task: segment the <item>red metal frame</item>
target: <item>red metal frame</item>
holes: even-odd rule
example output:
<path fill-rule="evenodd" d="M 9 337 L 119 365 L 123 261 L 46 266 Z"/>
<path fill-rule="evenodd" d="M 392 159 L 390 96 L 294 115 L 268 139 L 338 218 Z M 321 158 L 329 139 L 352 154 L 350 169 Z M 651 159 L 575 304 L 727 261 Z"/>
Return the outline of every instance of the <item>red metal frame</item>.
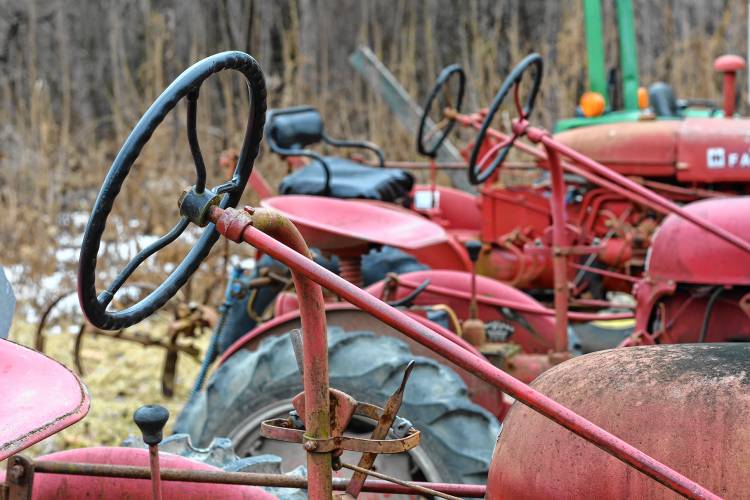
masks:
<path fill-rule="evenodd" d="M 299 293 L 307 298 L 310 292 L 312 300 L 301 311 L 305 341 L 303 345 L 305 364 L 304 384 L 306 396 L 306 426 L 310 435 L 319 436 L 327 431 L 326 424 L 310 416 L 328 417 L 328 397 L 319 397 L 323 386 L 328 391 L 326 363 L 314 358 L 316 354 L 327 360 L 325 332 L 314 328 L 325 325 L 323 315 L 321 285 L 337 294 L 347 301 L 369 313 L 501 390 L 526 405 L 582 437 L 615 457 L 675 491 L 690 498 L 719 498 L 708 490 L 521 382 L 477 356 L 451 342 L 408 316 L 313 262 L 309 257 L 293 226 L 278 219 L 270 221 L 260 213 L 257 222 L 250 208 L 247 212 L 213 207 L 209 217 L 221 234 L 235 242 L 244 241 L 288 265 L 293 273 Z M 317 453 L 307 448 L 309 472 L 309 492 L 312 498 L 331 498 L 331 453 Z M 282 240 L 278 241 L 258 228 L 256 224 Z M 285 246 L 286 241 L 295 244 L 295 249 Z M 313 391 L 316 397 L 307 398 L 308 391 Z M 323 455 L 316 460 L 312 455 Z M 304 325 L 312 325 L 307 330 Z"/>

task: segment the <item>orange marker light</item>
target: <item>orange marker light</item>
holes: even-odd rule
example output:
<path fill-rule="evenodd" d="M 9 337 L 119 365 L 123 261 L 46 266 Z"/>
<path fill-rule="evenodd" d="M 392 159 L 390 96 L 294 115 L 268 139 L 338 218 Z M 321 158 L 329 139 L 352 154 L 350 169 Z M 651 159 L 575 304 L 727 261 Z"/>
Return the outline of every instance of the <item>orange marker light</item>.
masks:
<path fill-rule="evenodd" d="M 642 86 L 638 88 L 637 97 L 638 95 L 638 104 L 640 109 L 645 109 L 649 107 L 649 97 L 648 92 L 646 88 Z"/>
<path fill-rule="evenodd" d="M 585 117 L 594 117 L 602 115 L 605 110 L 605 99 L 601 94 L 591 91 L 587 91 L 581 96 L 579 104 L 582 112 Z"/>

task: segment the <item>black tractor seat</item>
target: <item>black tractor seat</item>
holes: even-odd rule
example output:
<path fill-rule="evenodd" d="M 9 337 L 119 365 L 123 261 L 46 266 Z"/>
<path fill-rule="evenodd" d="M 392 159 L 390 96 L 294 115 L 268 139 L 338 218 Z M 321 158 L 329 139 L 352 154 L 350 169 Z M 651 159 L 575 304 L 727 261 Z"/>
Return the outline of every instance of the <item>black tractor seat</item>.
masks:
<path fill-rule="evenodd" d="M 394 202 L 406 196 L 411 191 L 414 181 L 412 175 L 405 171 L 398 169 L 380 168 L 363 165 L 351 160 L 339 157 L 327 156 L 323 158 L 330 171 L 330 180 L 327 193 L 326 189 L 324 168 L 319 161 L 315 160 L 284 178 L 279 187 L 280 194 L 322 195 L 343 199 L 356 198 L 378 200 L 389 202 Z"/>
<path fill-rule="evenodd" d="M 322 119 L 318 110 L 308 106 L 270 110 L 267 116 L 266 136 L 271 150 L 284 157 L 302 156 L 312 159 L 308 164 L 289 175 L 281 182 L 279 189 L 280 194 L 320 195 L 341 198 L 358 198 L 394 202 L 405 196 L 411 191 L 414 181 L 413 176 L 404 170 L 384 168 L 384 155 L 378 147 L 371 143 L 358 141 L 335 140 L 325 134 Z M 380 167 L 372 167 L 338 156 L 324 156 L 305 148 L 321 141 L 331 146 L 338 147 L 367 149 L 377 156 Z"/>

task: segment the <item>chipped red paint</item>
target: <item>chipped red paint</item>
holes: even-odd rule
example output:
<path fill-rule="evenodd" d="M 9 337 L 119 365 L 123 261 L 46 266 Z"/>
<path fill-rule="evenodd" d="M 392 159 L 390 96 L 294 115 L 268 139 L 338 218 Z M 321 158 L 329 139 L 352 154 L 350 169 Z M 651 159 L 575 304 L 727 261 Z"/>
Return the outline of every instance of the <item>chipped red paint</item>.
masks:
<path fill-rule="evenodd" d="M 592 422 L 608 427 L 611 432 L 726 498 L 744 498 L 750 490 L 750 476 L 746 473 L 748 465 L 747 438 L 750 433 L 750 389 L 747 375 L 750 349 L 747 344 L 704 344 L 637 347 L 603 351 L 575 358 L 544 373 L 531 385 Z M 614 499 L 626 498 L 674 499 L 677 495 L 632 470 L 597 447 L 560 427 L 524 406 L 517 404 L 509 412 L 495 450 L 488 480 L 487 498 L 537 499 L 542 498 L 574 499 L 579 498 Z"/>
<path fill-rule="evenodd" d="M 45 355 L 7 340 L 0 340 L 0 392 L 3 396 L 0 412 L 0 461 L 56 433 L 80 420 L 88 413 L 90 402 L 87 389 L 77 376 L 61 364 Z"/>

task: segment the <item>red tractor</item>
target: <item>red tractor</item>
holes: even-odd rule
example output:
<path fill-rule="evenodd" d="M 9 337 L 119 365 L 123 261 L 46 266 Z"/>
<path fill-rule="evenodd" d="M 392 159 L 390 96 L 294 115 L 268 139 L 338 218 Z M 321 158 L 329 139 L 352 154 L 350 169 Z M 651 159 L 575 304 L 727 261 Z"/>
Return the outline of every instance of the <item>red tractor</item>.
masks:
<path fill-rule="evenodd" d="M 291 380 L 303 390 L 290 397 L 288 411 L 278 417 L 278 404 L 262 418 L 257 432 L 265 441 L 289 443 L 306 462 L 307 478 L 271 473 L 224 471 L 158 450 L 168 415 L 162 407 L 139 408 L 134 417 L 149 450 L 130 448 L 97 448 L 70 450 L 32 460 L 14 454 L 84 417 L 90 403 L 86 389 L 70 371 L 39 354 L 6 341 L 1 342 L 5 394 L 0 459 L 9 459 L 2 491 L 6 498 L 98 497 L 158 498 L 269 498 L 273 495 L 254 486 L 306 489 L 311 499 L 328 499 L 338 489 L 355 498 L 364 493 L 425 495 L 446 498 L 469 497 L 669 497 L 675 493 L 691 498 L 737 497 L 749 489 L 743 447 L 750 401 L 746 378 L 748 349 L 744 344 L 681 345 L 619 349 L 573 358 L 546 372 L 532 388 L 512 377 L 451 332 L 411 311 L 390 305 L 314 262 L 300 231 L 282 214 L 264 208 L 233 210 L 250 175 L 262 137 L 266 94 L 263 74 L 255 60 L 241 52 L 225 52 L 198 62 L 175 80 L 144 114 L 116 157 L 97 198 L 82 243 L 78 281 L 79 303 L 88 320 L 99 329 L 119 329 L 134 325 L 164 305 L 190 277 L 220 237 L 250 244 L 289 267 L 298 298 L 300 331 L 265 339 L 254 364 L 267 383 L 257 398 L 279 396 Z M 196 183 L 183 191 L 179 201 L 181 219 L 169 233 L 139 254 L 103 293 L 97 292 L 96 273 L 99 247 L 108 216 L 138 154 L 165 117 L 185 97 L 188 104 L 188 136 L 196 167 Z M 232 180 L 210 189 L 195 132 L 195 107 L 199 88 L 208 77 L 223 70 L 236 70 L 247 79 L 251 105 L 242 151 Z M 459 396 L 501 400 L 502 391 L 515 400 L 496 445 L 487 479 L 487 486 L 402 480 L 379 470 L 378 458 L 439 459 L 430 455 L 451 438 L 467 464 L 460 474 L 479 476 L 483 462 L 470 463 L 470 457 L 495 440 L 476 433 L 500 432 L 488 421 L 485 426 L 451 427 L 449 422 L 468 414 L 481 415 L 477 403 L 453 403 Z M 139 264 L 175 239 L 190 223 L 205 229 L 192 250 L 161 285 L 143 300 L 117 312 L 108 305 Z M 228 371 L 229 361 L 252 357 L 251 344 L 262 340 L 252 334 L 237 345 L 215 375 L 225 374 L 223 389 L 230 391 L 245 384 L 248 371 Z M 572 154 L 543 131 L 530 126 L 523 111 L 513 129 L 546 146 L 553 178 L 562 174 L 555 153 Z M 336 332 L 350 348 L 329 355 L 329 326 L 347 323 L 357 329 L 372 327 L 378 335 Z M 369 387 L 381 407 L 346 394 L 356 378 L 370 377 Z M 419 355 L 413 363 L 382 365 L 378 371 L 366 372 L 379 357 L 397 352 L 408 358 L 409 347 Z M 422 414 L 442 414 L 438 422 L 409 421 L 409 404 L 428 400 Z M 694 216 L 693 222 L 710 228 L 748 254 L 750 245 Z M 243 416 L 260 416 L 254 408 L 234 406 L 227 409 Z M 383 351 L 366 350 L 368 338 L 382 338 Z M 323 287 L 347 303 L 325 304 Z M 336 357 L 347 359 L 349 372 L 336 373 Z M 521 64 L 508 79 L 514 84 L 526 68 Z M 209 403 L 221 394 L 210 387 L 204 397 Z M 334 477 L 334 471 L 353 471 L 351 478 Z M 616 436 L 586 418 L 616 429 Z M 418 370 L 434 373 L 432 377 L 417 378 Z M 285 358 L 297 360 L 290 372 Z M 394 332 L 409 342 L 393 339 Z M 382 399 L 380 391 L 394 391 Z M 458 436 L 442 436 L 452 429 Z M 409 475 L 419 467 L 400 471 Z"/>
<path fill-rule="evenodd" d="M 549 201 L 555 190 L 550 181 L 548 161 L 545 151 L 489 127 L 510 87 L 501 90 L 490 108 L 468 115 L 460 114 L 465 77 L 458 65 L 443 70 L 427 101 L 418 136 L 419 152 L 433 158 L 455 123 L 481 130 L 477 139 L 464 150 L 468 162 L 470 182 L 483 185 L 479 196 L 434 184 L 413 186 L 413 178 L 403 170 L 372 167 L 339 157 L 323 157 L 306 146 L 322 141 L 338 146 L 363 147 L 376 152 L 379 167 L 387 166 L 381 151 L 369 143 L 333 140 L 324 133 L 321 116 L 309 106 L 269 112 L 268 140 L 272 150 L 288 158 L 308 157 L 314 160 L 286 177 L 279 188 L 284 197 L 267 197 L 262 203 L 291 217 L 312 245 L 336 257 L 343 276 L 360 285 L 369 262 L 360 259 L 374 246 L 388 245 L 405 251 L 430 268 L 472 272 L 476 264 L 478 273 L 528 291 L 536 298 L 546 302 L 556 283 L 553 253 L 554 215 Z M 680 159 L 653 169 L 653 147 L 649 147 L 654 128 L 678 130 L 708 127 L 725 147 L 743 140 L 743 127 L 750 127 L 748 120 L 713 118 L 658 119 L 649 121 L 606 123 L 579 128 L 554 136 L 566 144 L 572 143 L 608 154 L 605 165 L 594 168 L 577 161 L 561 161 L 567 175 L 557 189 L 564 202 L 564 214 L 558 214 L 558 221 L 566 226 L 566 237 L 577 246 L 558 279 L 566 272 L 574 319 L 603 319 L 585 311 L 612 305 L 602 301 L 605 290 L 630 290 L 643 271 L 653 232 L 664 214 L 675 212 L 693 224 L 695 217 L 675 204 L 703 197 L 725 197 L 725 193 L 708 189 L 728 179 L 736 184 L 724 184 L 727 190 L 744 186 L 748 175 L 738 171 L 730 178 L 723 171 L 710 178 L 706 165 L 707 152 L 675 133 L 654 143 L 664 151 L 681 151 Z M 499 167 L 507 162 L 506 171 L 520 167 L 505 160 L 512 143 L 536 159 L 535 169 L 543 173 L 529 183 L 508 185 Z M 403 214 L 388 214 L 385 209 L 399 210 L 400 203 L 432 221 L 432 226 L 411 218 L 411 224 L 396 224 Z M 319 194 L 335 198 L 364 198 L 368 205 L 316 198 L 317 211 L 309 211 L 310 195 Z M 532 104 L 541 81 L 541 59 L 531 65 L 536 74 L 526 103 Z M 440 109 L 442 130 L 427 130 L 432 108 Z M 720 227 L 729 227 L 728 210 L 717 210 L 711 221 Z M 465 245 L 476 239 L 483 243 L 475 263 Z M 678 183 L 701 177 L 703 184 L 685 188 Z M 364 225 L 361 219 L 379 217 L 380 224 Z M 728 88 L 734 89 L 734 72 L 727 72 Z M 731 284 L 747 287 L 748 281 L 739 276 Z M 654 197 L 652 188 L 673 200 Z M 689 163 L 693 177 L 683 178 Z M 643 176 L 624 178 L 614 173 Z M 433 172 L 442 165 L 430 162 Z M 596 139 L 584 142 L 587 133 Z M 741 200 L 720 203 L 744 204 Z M 628 161 L 618 158 L 628 152 Z"/>
<path fill-rule="evenodd" d="M 522 62 L 504 83 L 489 112 L 466 116 L 448 111 L 455 120 L 481 129 L 472 154 L 468 155 L 472 177 L 486 181 L 479 197 L 438 186 L 425 186 L 442 200 L 463 198 L 465 206 L 487 209 L 479 230 L 453 227 L 435 207 L 421 214 L 391 202 L 409 191 L 403 188 L 390 200 L 346 200 L 293 193 L 264 199 L 252 215 L 255 220 L 273 219 L 278 211 L 291 219 L 307 242 L 332 259 L 322 261 L 353 285 L 369 282 L 368 292 L 408 311 L 413 317 L 527 383 L 579 350 L 587 353 L 623 344 L 745 340 L 750 332 L 750 322 L 739 299 L 748 292 L 747 280 L 739 270 L 748 260 L 748 230 L 726 216 L 748 202 L 746 198 L 724 198 L 682 207 L 566 146 L 526 122 L 541 80 L 541 59 L 533 54 Z M 426 391 L 404 403 L 407 417 L 432 435 L 424 444 L 429 453 L 409 458 L 415 478 L 472 482 L 490 461 L 489 435 L 507 413 L 509 401 L 467 371 L 428 352 L 403 335 L 365 317 L 337 294 L 327 296 L 332 379 L 357 397 L 384 398 L 394 382 L 392 374 L 406 368 L 410 352 L 421 355 L 413 378 L 433 386 L 436 379 L 450 402 L 437 405 Z M 286 286 L 277 276 L 285 270 L 267 256 L 254 278 L 230 285 L 229 297 L 237 299 L 222 330 L 216 332 L 214 343 L 223 354 L 204 391 L 202 376 L 176 427 L 204 447 L 216 435 L 230 435 L 241 454 L 273 453 L 284 456 L 286 464 L 299 465 L 303 459 L 296 448 L 284 447 L 260 434 L 262 419 L 291 411 L 290 400 L 299 389 L 288 331 L 300 327 L 300 298 L 290 291 L 274 296 Z M 638 277 L 579 263 L 581 256 L 601 255 L 603 246 L 592 231 L 579 231 L 568 222 L 572 214 L 587 212 L 565 186 L 564 170 L 586 179 L 590 193 L 596 183 L 616 201 L 644 205 L 655 213 L 672 213 L 663 229 L 675 234 L 690 231 L 678 246 L 686 252 L 677 269 L 667 269 L 675 244 L 670 235 L 652 249 L 646 276 Z M 508 247 L 484 235 L 497 228 L 486 220 L 516 225 L 523 215 L 508 221 L 505 215 L 530 213 L 538 215 L 540 236 L 519 249 L 521 257 L 537 258 L 541 269 L 547 268 L 555 307 L 547 308 L 532 296 L 508 284 L 466 271 L 511 254 Z M 569 285 L 582 269 L 629 283 L 639 282 L 636 333 L 596 328 L 598 320 L 632 318 L 632 312 L 591 312 L 610 304 L 582 297 Z M 362 185 L 350 182 L 360 174 L 375 179 L 401 178 L 403 173 L 321 157 L 322 162 L 297 171 L 281 185 L 337 194 L 346 185 L 363 190 L 382 188 L 377 182 Z M 320 116 L 308 108 L 282 114 L 284 122 L 273 116 L 267 130 L 273 148 L 299 148 L 301 135 L 313 142 L 323 136 Z M 542 158 L 540 165 L 549 170 L 549 182 L 535 188 L 506 186 L 495 180 L 512 143 Z M 389 251 L 382 247 L 399 249 L 434 267 L 386 277 L 373 283 L 366 278 Z M 489 126 L 504 97 L 516 94 L 518 117 L 510 138 Z M 701 247 L 727 266 L 726 273 L 713 277 L 696 275 L 705 258 L 690 248 L 697 236 L 708 242 Z M 520 104 L 519 85 L 527 68 L 536 75 L 525 107 Z M 414 265 L 400 253 L 386 270 Z M 472 429 L 478 446 L 465 447 L 467 427 Z M 522 134 L 543 146 L 543 150 L 520 143 Z M 311 182 L 310 176 L 325 181 L 324 166 L 330 168 L 329 184 Z M 385 461 L 380 467 L 400 471 L 405 467 Z M 708 317 L 705 329 L 696 328 L 696 317 Z M 718 328 L 723 321 L 732 321 L 733 328 Z M 254 320 L 269 320 L 251 330 Z M 335 175 L 345 167 L 350 177 Z M 528 210 L 532 199 L 539 211 Z M 452 214 L 463 214 L 458 203 Z"/>

